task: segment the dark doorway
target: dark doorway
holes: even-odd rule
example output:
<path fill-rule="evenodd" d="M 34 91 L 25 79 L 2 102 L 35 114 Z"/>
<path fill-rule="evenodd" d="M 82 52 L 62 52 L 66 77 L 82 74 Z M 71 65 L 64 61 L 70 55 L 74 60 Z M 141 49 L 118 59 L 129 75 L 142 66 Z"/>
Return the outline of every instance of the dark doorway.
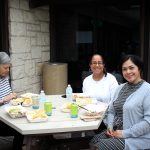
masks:
<path fill-rule="evenodd" d="M 1 0 L 0 3 L 0 51 L 4 51 L 8 53 L 9 55 L 9 44 L 8 39 L 9 41 L 8 34 L 8 0 Z"/>
<path fill-rule="evenodd" d="M 57 4 L 53 5 L 54 11 L 50 14 L 53 15 L 53 20 L 51 20 L 55 27 L 53 30 L 53 35 L 51 35 L 53 38 L 51 45 L 53 46 L 51 51 L 55 51 L 55 55 L 54 61 L 63 62 L 68 62 L 68 82 L 72 85 L 74 92 L 82 92 L 82 77 L 83 71 L 89 71 L 89 59 L 93 53 L 99 53 L 103 55 L 106 60 L 106 65 L 108 72 L 111 72 L 118 69 L 118 66 L 120 58 L 123 54 L 140 54 L 140 5 L 124 5 L 126 4 L 118 5 L 109 4 L 103 5 L 99 5 L 92 3 L 92 5 L 78 5 L 78 7 L 75 5 Z"/>

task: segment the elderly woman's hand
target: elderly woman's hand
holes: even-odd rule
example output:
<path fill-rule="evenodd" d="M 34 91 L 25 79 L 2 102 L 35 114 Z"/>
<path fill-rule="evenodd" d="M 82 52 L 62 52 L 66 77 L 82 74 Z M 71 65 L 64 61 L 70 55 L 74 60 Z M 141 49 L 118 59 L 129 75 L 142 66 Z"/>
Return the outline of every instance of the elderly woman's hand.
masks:
<path fill-rule="evenodd" d="M 16 99 L 17 98 L 17 94 L 15 93 L 11 93 L 10 96 L 11 94 L 11 99 Z"/>
<path fill-rule="evenodd" d="M 4 103 L 9 101 L 13 99 L 16 99 L 17 98 L 17 94 L 15 93 L 10 93 L 9 95 L 3 98 L 3 101 Z"/>

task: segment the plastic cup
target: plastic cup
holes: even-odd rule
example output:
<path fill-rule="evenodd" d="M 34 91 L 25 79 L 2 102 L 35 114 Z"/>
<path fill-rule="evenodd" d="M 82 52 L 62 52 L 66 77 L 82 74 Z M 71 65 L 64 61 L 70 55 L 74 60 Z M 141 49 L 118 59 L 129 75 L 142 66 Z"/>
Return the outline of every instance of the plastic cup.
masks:
<path fill-rule="evenodd" d="M 35 109 L 39 109 L 39 97 L 37 96 L 32 96 L 32 108 Z"/>
<path fill-rule="evenodd" d="M 71 111 L 70 112 L 71 118 L 77 118 L 78 116 L 78 105 L 76 104 L 71 104 Z"/>
<path fill-rule="evenodd" d="M 44 103 L 44 107 L 45 113 L 49 116 L 53 115 L 52 114 L 52 103 L 50 102 L 46 102 Z"/>

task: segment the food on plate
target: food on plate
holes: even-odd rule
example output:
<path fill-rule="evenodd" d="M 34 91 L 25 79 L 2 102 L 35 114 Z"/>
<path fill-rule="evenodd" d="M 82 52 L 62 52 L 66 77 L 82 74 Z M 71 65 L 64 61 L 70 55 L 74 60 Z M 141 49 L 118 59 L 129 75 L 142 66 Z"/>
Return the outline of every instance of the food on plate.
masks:
<path fill-rule="evenodd" d="M 73 100 L 77 102 L 77 104 L 81 105 L 85 105 L 95 103 L 97 103 L 97 100 L 96 99 L 91 97 L 85 93 L 73 93 Z"/>
<path fill-rule="evenodd" d="M 85 105 L 93 103 L 95 101 L 91 98 L 85 97 L 81 98 L 76 98 L 75 101 L 80 105 Z"/>
<path fill-rule="evenodd" d="M 63 107 L 67 109 L 71 109 L 71 104 L 73 103 L 69 102 L 65 102 L 67 103 L 64 103 Z"/>
<path fill-rule="evenodd" d="M 20 104 L 25 100 L 21 98 L 16 98 L 18 99 L 14 99 L 9 102 L 13 105 L 19 105 Z"/>
<path fill-rule="evenodd" d="M 86 116 L 98 116 L 102 113 L 98 112 L 94 112 L 88 111 L 83 114 Z"/>
<path fill-rule="evenodd" d="M 23 98 L 19 98 L 11 100 L 11 104 L 13 105 L 17 105 L 22 104 L 22 106 L 28 106 L 32 105 L 32 99 L 27 97 L 21 97 Z"/>
<path fill-rule="evenodd" d="M 89 104 L 84 107 L 88 110 L 90 111 L 88 112 L 102 113 L 107 109 L 108 105 L 104 103 L 100 103 L 96 104 Z"/>
<path fill-rule="evenodd" d="M 32 105 L 32 99 L 30 98 L 23 98 L 24 100 L 22 104 L 22 106 L 28 106 Z"/>
<path fill-rule="evenodd" d="M 76 100 L 76 98 L 89 98 L 91 97 L 83 93 L 73 93 L 73 99 Z"/>
<path fill-rule="evenodd" d="M 26 115 L 29 121 L 30 120 L 37 120 L 41 121 L 41 119 L 45 119 L 44 120 L 48 118 L 44 110 L 36 110 L 28 112 L 27 111 Z"/>
<path fill-rule="evenodd" d="M 102 116 L 102 114 L 97 112 L 84 112 L 84 113 L 80 115 L 80 118 L 85 121 L 93 121 L 101 118 Z"/>
<path fill-rule="evenodd" d="M 61 110 L 61 111 L 66 112 L 70 112 L 71 106 L 72 103 L 70 102 L 66 102 L 62 105 Z"/>
<path fill-rule="evenodd" d="M 10 107 L 6 107 L 6 110 L 9 115 L 13 118 L 17 118 L 24 117 L 26 112 L 26 111 L 23 107 L 19 106 L 12 106 Z"/>
<path fill-rule="evenodd" d="M 30 93 L 24 93 L 26 94 L 22 94 L 21 97 L 30 98 L 33 96 L 40 96 L 38 94 Z"/>
<path fill-rule="evenodd" d="M 85 121 L 91 121 L 101 118 L 103 115 L 108 106 L 107 104 L 103 103 L 100 103 L 96 104 L 89 104 L 84 107 L 86 110 L 82 109 L 83 113 L 82 111 L 80 118 L 84 120 Z"/>

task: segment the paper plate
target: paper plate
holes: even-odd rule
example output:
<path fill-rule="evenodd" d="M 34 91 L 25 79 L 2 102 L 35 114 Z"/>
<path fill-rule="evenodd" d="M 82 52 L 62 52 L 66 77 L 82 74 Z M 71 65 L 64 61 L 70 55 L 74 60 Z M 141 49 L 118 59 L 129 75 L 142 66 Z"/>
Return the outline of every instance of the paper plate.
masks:
<path fill-rule="evenodd" d="M 30 122 L 43 122 L 48 121 L 48 117 L 45 112 L 44 110 L 35 110 L 31 111 L 28 111 L 26 114 L 27 120 Z"/>
<path fill-rule="evenodd" d="M 87 97 L 79 98 L 80 97 L 76 98 L 75 102 L 79 105 L 84 106 L 82 105 L 95 104 L 97 103 L 97 100 L 94 98 L 89 98 Z"/>
<path fill-rule="evenodd" d="M 23 97 L 30 98 L 33 96 L 39 96 L 39 94 L 31 93 L 26 93 L 19 96 Z"/>
<path fill-rule="evenodd" d="M 24 108 L 20 105 L 16 106 L 7 106 L 5 107 L 5 111 L 9 114 L 11 118 L 17 118 L 24 117 L 26 113 L 26 109 Z"/>
<path fill-rule="evenodd" d="M 72 102 L 65 102 L 61 107 L 60 109 L 61 111 L 66 113 L 70 113 L 71 106 Z"/>
<path fill-rule="evenodd" d="M 14 99 L 10 101 L 10 104 L 16 106 L 16 105 L 20 105 L 24 100 L 23 98 L 16 98 L 18 99 Z"/>
<path fill-rule="evenodd" d="M 96 113 L 104 112 L 106 110 L 107 106 L 105 103 L 102 103 L 98 104 L 89 104 L 85 106 L 84 107 L 90 111 L 93 112 L 98 112 Z"/>

